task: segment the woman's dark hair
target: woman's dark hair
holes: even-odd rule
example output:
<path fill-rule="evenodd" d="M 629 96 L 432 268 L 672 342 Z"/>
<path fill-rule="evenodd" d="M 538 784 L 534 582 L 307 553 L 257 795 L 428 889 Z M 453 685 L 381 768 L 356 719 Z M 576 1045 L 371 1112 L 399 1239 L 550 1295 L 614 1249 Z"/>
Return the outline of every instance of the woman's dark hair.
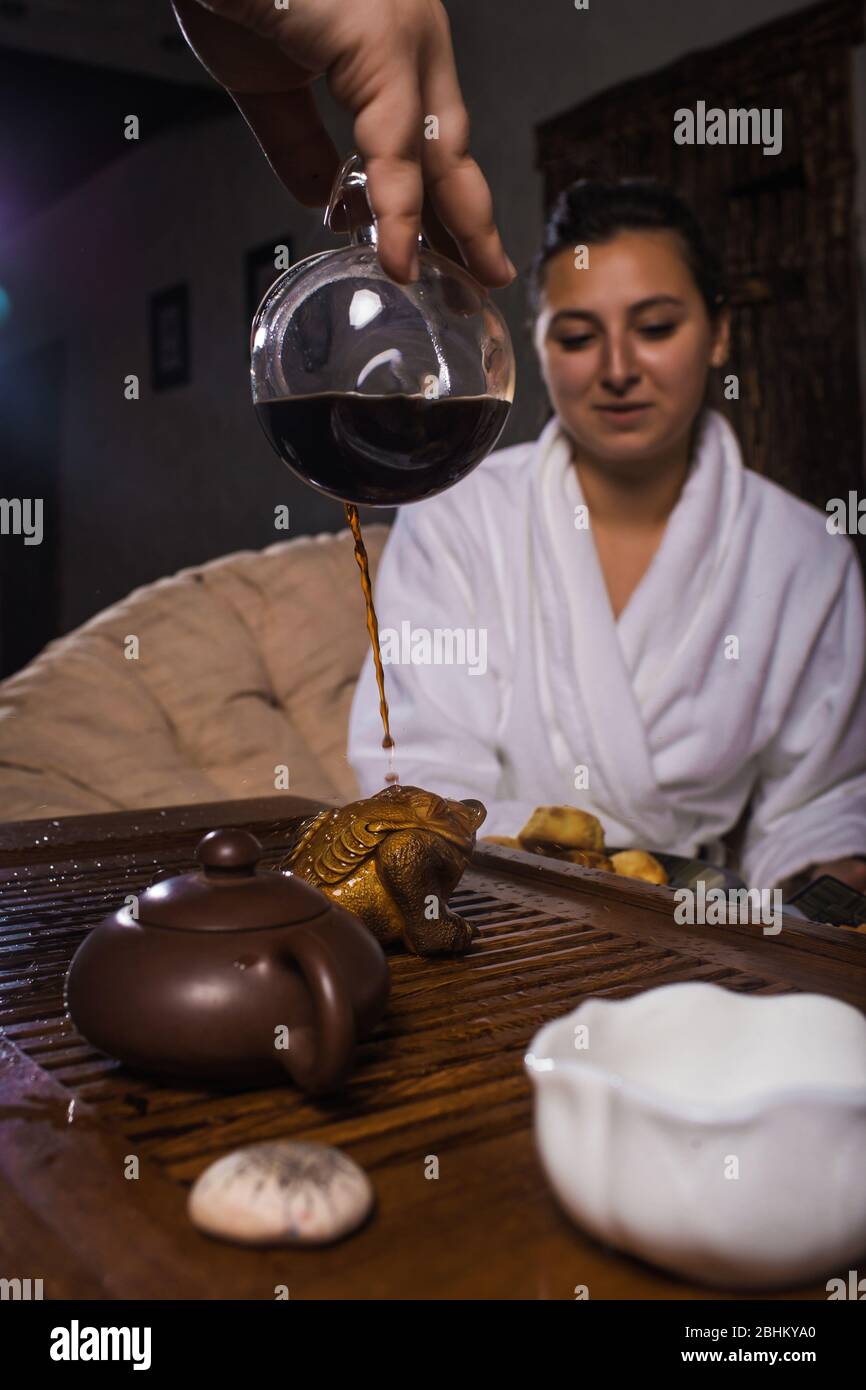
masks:
<path fill-rule="evenodd" d="M 719 259 L 708 243 L 700 223 L 688 204 L 668 186 L 652 178 L 624 178 L 614 181 L 582 179 L 574 182 L 560 193 L 547 222 L 542 243 L 531 264 L 528 279 L 529 322 L 531 327 L 540 309 L 546 263 L 562 249 L 607 242 L 619 232 L 629 230 L 669 230 L 679 234 L 686 259 L 711 319 L 716 320 L 727 299 L 723 270 Z"/>

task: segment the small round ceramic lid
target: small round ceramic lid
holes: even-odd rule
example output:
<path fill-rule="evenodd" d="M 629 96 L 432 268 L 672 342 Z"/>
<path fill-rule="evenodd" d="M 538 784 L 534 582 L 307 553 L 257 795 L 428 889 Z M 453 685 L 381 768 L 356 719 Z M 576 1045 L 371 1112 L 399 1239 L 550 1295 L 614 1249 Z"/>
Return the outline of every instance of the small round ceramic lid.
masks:
<path fill-rule="evenodd" d="M 330 911 L 333 905 L 322 892 L 296 875 L 256 869 L 264 848 L 253 834 L 241 829 L 217 829 L 206 834 L 195 849 L 200 869 L 156 882 L 140 896 L 138 917 L 139 925 L 185 930 L 230 931 L 268 928 L 307 922 Z"/>

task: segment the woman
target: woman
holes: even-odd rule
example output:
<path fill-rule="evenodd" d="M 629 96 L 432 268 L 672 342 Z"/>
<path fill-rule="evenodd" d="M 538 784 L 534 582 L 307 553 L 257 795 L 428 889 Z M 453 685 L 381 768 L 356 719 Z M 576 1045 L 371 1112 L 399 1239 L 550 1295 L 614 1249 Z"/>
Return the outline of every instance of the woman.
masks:
<path fill-rule="evenodd" d="M 400 511 L 380 566 L 375 593 L 381 630 L 462 629 L 476 661 L 391 664 L 386 673 L 400 780 L 453 796 L 477 796 L 489 807 L 485 833 L 515 834 L 538 803 L 573 804 L 599 816 L 609 845 L 646 847 L 726 863 L 725 837 L 736 827 L 741 840 L 738 867 L 750 886 L 768 888 L 826 871 L 859 888 L 866 885 L 866 647 L 863 585 L 849 538 L 828 534 L 824 514 L 744 467 L 736 436 L 723 416 L 707 406 L 709 369 L 722 367 L 728 354 L 729 320 L 719 267 L 687 205 L 651 180 L 615 184 L 577 183 L 560 196 L 531 276 L 534 341 L 554 414 L 535 442 L 497 451 L 451 491 Z M 370 660 L 357 685 L 348 750 L 365 795 L 382 786 L 385 764 Z"/>

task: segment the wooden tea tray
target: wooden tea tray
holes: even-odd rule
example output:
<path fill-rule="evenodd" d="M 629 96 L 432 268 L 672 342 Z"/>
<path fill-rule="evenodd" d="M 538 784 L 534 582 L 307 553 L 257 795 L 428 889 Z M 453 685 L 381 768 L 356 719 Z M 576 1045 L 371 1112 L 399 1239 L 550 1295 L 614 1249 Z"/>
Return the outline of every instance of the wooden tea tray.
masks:
<path fill-rule="evenodd" d="M 673 981 L 702 980 L 757 994 L 813 989 L 866 1008 L 866 936 L 789 918 L 776 938 L 750 926 L 677 926 L 671 891 L 481 843 L 451 903 L 481 929 L 477 946 L 463 959 L 424 960 L 401 953 L 389 956 L 394 985 L 387 1015 L 375 1036 L 360 1046 L 357 1068 L 344 1096 L 315 1103 L 289 1087 L 226 1093 L 168 1085 L 130 1074 L 80 1039 L 63 1013 L 62 984 L 72 952 L 91 926 L 162 870 L 192 868 L 195 842 L 208 827 L 242 824 L 260 837 L 272 866 L 290 842 L 296 822 L 317 804 L 284 795 L 270 799 L 0 825 L 0 1278 L 43 1278 L 45 1298 L 273 1298 L 276 1285 L 287 1285 L 290 1298 L 573 1298 L 576 1285 L 587 1285 L 592 1299 L 713 1298 L 719 1291 L 694 1287 L 602 1246 L 572 1226 L 556 1205 L 533 1149 L 530 1088 L 521 1061 L 535 1030 L 591 994 L 619 997 Z M 370 1172 L 379 1198 L 375 1218 L 362 1232 L 332 1249 L 250 1251 L 209 1240 L 192 1229 L 184 1213 L 187 1188 L 207 1163 L 239 1144 L 293 1136 L 340 1145 Z M 827 1299 L 823 1283 L 782 1296 Z M 125 1178 L 130 1155 L 139 1158 L 139 1178 Z"/>

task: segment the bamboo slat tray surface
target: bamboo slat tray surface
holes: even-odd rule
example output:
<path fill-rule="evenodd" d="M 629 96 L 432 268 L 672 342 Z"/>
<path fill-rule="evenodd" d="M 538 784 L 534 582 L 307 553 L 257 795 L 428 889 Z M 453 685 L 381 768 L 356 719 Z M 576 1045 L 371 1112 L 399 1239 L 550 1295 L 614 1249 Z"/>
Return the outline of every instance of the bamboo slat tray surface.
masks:
<path fill-rule="evenodd" d="M 702 980 L 757 994 L 813 989 L 866 1008 L 866 936 L 789 918 L 776 938 L 752 926 L 686 927 L 675 924 L 671 891 L 481 843 L 451 902 L 480 928 L 479 942 L 466 957 L 428 961 L 401 953 L 389 956 L 393 982 L 390 1007 L 375 1036 L 360 1046 L 357 1068 L 344 1096 L 314 1103 L 290 1088 L 221 1093 L 172 1086 L 133 1075 L 91 1048 L 73 1029 L 63 1013 L 62 982 L 72 952 L 90 927 L 160 871 L 191 868 L 197 838 L 217 825 L 245 825 L 259 836 L 272 866 L 290 843 L 297 820 L 319 804 L 285 796 L 264 800 L 0 825 L 0 1278 L 43 1278 L 45 1298 L 274 1298 L 276 1285 L 287 1285 L 291 1298 L 573 1298 L 576 1285 L 588 1285 L 590 1298 L 711 1298 L 715 1291 L 688 1286 L 583 1235 L 560 1213 L 542 1175 L 533 1145 L 530 1090 L 521 1061 L 535 1030 L 593 993 L 616 997 L 673 981 Z M 200 1236 L 185 1219 L 189 1184 L 210 1161 L 237 1145 L 277 1137 L 303 1137 L 341 1146 L 370 1172 L 377 1191 L 378 1208 L 370 1226 L 344 1244 L 318 1251 L 238 1249 Z M 824 1283 L 783 1296 L 826 1299 Z M 139 1159 L 139 1178 L 125 1178 L 132 1154 Z M 426 1177 L 436 1156 L 440 1176 Z"/>

